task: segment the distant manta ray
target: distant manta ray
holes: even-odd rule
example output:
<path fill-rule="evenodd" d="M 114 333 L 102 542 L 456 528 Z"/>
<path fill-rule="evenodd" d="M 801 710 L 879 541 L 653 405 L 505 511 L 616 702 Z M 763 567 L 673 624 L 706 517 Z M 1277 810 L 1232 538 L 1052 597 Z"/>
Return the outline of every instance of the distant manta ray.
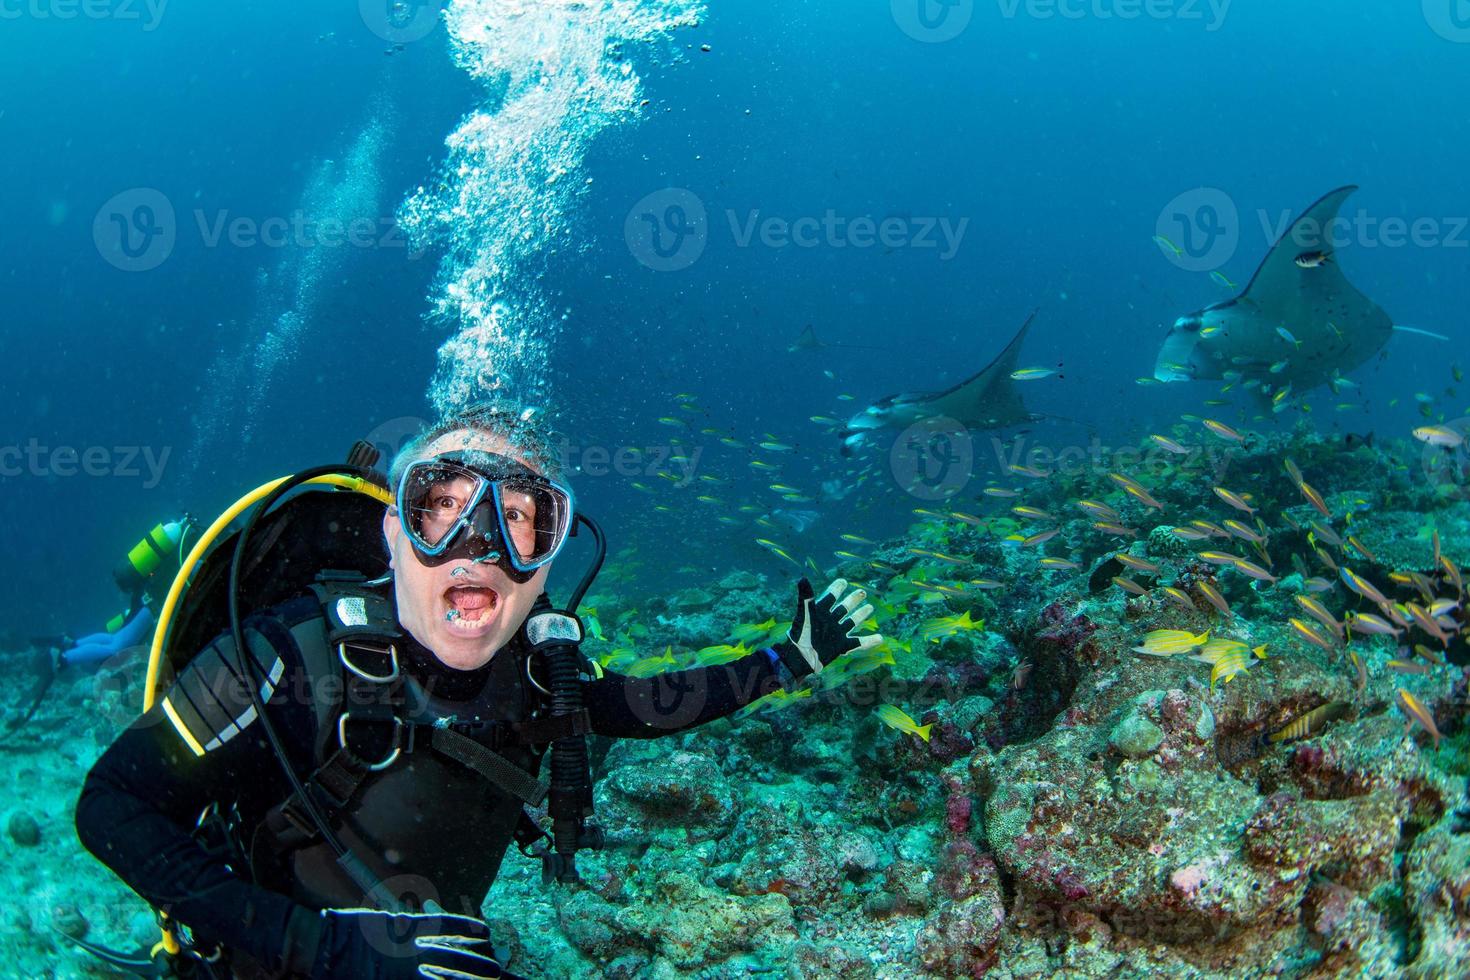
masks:
<path fill-rule="evenodd" d="M 808 324 L 796 340 L 788 348 L 788 353 L 806 352 L 834 348 L 868 350 L 879 350 L 883 348 L 870 346 L 822 342 L 816 335 L 813 326 Z"/>
<path fill-rule="evenodd" d="M 1243 292 L 1235 298 L 1177 319 L 1156 358 L 1155 379 L 1164 382 L 1223 379 L 1228 371 L 1280 387 L 1291 384 L 1299 393 L 1326 383 L 1366 362 L 1384 346 L 1395 330 L 1439 336 L 1407 327 L 1395 327 L 1390 316 L 1349 282 L 1334 258 L 1331 241 L 1340 206 L 1358 187 L 1349 185 L 1330 192 L 1302 213 L 1274 245 Z"/>
<path fill-rule="evenodd" d="M 972 430 L 997 429 L 1041 420 L 1042 416 L 1028 413 L 1012 375 L 1016 371 L 1020 350 L 1037 313 L 1033 311 L 1004 350 L 980 372 L 944 391 L 931 393 L 905 393 L 885 397 L 851 418 L 843 432 L 843 454 L 848 455 L 864 444 L 875 431 L 906 426 L 925 419 L 947 417 Z"/>

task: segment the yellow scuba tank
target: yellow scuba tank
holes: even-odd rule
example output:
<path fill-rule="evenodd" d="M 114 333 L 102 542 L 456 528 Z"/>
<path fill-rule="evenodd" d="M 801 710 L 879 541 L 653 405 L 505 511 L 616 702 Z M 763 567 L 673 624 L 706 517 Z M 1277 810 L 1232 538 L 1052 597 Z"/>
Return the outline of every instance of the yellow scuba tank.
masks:
<path fill-rule="evenodd" d="M 129 550 L 124 560 L 114 569 L 113 576 L 118 587 L 128 595 L 135 595 L 143 590 L 162 567 L 169 579 L 182 561 L 184 541 L 193 527 L 193 521 L 186 515 L 182 520 L 159 523 Z"/>

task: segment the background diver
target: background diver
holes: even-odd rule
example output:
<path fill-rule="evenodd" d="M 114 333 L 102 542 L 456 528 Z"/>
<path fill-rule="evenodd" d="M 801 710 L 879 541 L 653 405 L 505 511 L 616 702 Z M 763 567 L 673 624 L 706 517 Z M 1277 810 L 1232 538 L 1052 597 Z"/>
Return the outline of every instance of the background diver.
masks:
<path fill-rule="evenodd" d="M 541 850 L 547 876 L 574 881 L 576 848 L 596 845 L 584 735 L 650 739 L 707 723 L 820 670 L 844 654 L 882 643 L 877 633 L 854 634 L 873 609 L 840 578 L 818 597 L 804 578 L 787 639 L 727 664 L 639 679 L 600 670 L 579 654 L 580 623 L 549 605 L 545 576 L 578 519 L 572 498 L 545 440 L 523 416 L 478 407 L 429 429 L 398 454 L 378 501 L 370 560 L 358 576 L 330 570 L 291 598 L 232 615 L 232 628 L 188 654 L 174 686 L 105 752 L 85 780 L 75 816 L 82 843 L 161 913 L 172 968 L 217 977 L 401 978 L 505 976 L 478 910 L 510 843 Z M 660 691 L 700 689 L 706 696 L 697 714 L 660 718 Z M 271 583 L 301 571 L 301 562 L 264 562 L 236 554 L 231 578 L 252 560 Z M 147 952 L 130 958 L 88 945 L 120 966 L 159 976 L 164 967 Z M 322 508 L 361 494 L 307 493 L 295 499 Z M 549 835 L 525 814 L 544 800 L 554 821 Z M 276 544 L 299 556 L 301 541 L 280 533 Z M 369 579 L 366 566 L 386 560 L 388 573 Z M 344 519 L 334 515 L 332 544 L 340 544 Z M 550 754 L 551 779 L 540 775 L 543 755 Z"/>

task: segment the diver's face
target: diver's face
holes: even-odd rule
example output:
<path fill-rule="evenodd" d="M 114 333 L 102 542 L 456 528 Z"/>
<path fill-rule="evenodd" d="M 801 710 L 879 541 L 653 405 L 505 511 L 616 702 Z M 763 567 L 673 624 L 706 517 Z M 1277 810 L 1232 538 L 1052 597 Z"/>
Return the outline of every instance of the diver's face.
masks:
<path fill-rule="evenodd" d="M 513 581 L 495 564 L 456 559 L 434 567 L 423 565 L 403 529 L 395 508 L 384 517 L 384 531 L 391 557 L 399 622 L 415 639 L 449 667 L 467 671 L 483 666 L 514 636 L 542 591 L 550 565 L 541 566 L 523 585 Z M 502 438 L 471 430 L 461 430 L 445 434 L 426 446 L 420 458 L 431 458 L 441 453 L 460 451 L 482 451 L 504 455 L 532 466 Z"/>

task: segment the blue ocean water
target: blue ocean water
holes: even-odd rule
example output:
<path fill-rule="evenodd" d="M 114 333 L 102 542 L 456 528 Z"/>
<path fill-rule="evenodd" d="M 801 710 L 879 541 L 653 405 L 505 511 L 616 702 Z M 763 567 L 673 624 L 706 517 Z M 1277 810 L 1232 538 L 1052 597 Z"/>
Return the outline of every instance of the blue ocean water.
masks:
<path fill-rule="evenodd" d="M 1202 187 L 1222 190 L 1239 210 L 1239 245 L 1218 271 L 1244 284 L 1273 238 L 1263 229 L 1344 183 L 1361 185 L 1348 207 L 1372 220 L 1430 221 L 1418 244 L 1364 231 L 1341 252 L 1342 268 L 1396 319 L 1452 338 L 1399 337 L 1357 373 L 1351 412 L 1320 393 L 1310 424 L 1328 430 L 1402 434 L 1419 421 L 1414 393 L 1440 398 L 1466 334 L 1470 138 L 1459 92 L 1470 50 L 1453 5 L 1160 4 L 1135 17 L 1128 3 L 851 4 L 750 1 L 707 5 L 698 25 L 609 42 L 607 58 L 637 71 L 641 113 L 619 112 L 572 146 L 570 185 L 539 251 L 509 268 L 507 303 L 535 294 L 515 323 L 536 340 L 518 370 L 544 383 L 533 395 L 580 447 L 640 447 L 655 456 L 678 434 L 727 507 L 768 494 L 746 451 L 721 446 L 708 427 L 753 445 L 771 435 L 794 448 L 781 479 L 813 492 L 814 536 L 854 529 L 874 537 L 900 529 L 913 501 L 897 491 L 878 452 L 874 481 L 841 500 L 814 487 L 860 473 L 811 415 L 846 417 L 884 394 L 945 387 L 987 364 L 1033 308 L 1040 310 L 1022 360 L 1060 373 L 1024 389 L 1031 410 L 1053 416 L 1025 435 L 1053 445 L 1138 440 L 1213 396 L 1208 386 L 1140 387 L 1170 322 L 1230 294 L 1200 270 L 1181 268 L 1152 240 L 1171 202 Z M 465 324 L 426 316 L 444 296 L 446 259 L 487 238 L 490 225 L 445 226 L 421 253 L 392 227 L 419 187 L 446 187 L 444 139 L 474 111 L 494 112 L 512 92 L 470 76 L 473 58 L 418 7 L 241 2 L 220 7 L 102 3 L 90 15 L 58 0 L 0 7 L 0 214 L 5 215 L 3 337 L 6 460 L 0 500 L 12 573 L 0 580 L 0 621 L 16 634 L 91 631 L 119 604 L 107 570 L 150 525 L 184 510 L 207 517 L 262 480 L 340 456 L 354 439 L 432 415 L 437 350 Z M 746 527 L 718 526 L 690 492 L 655 511 L 633 482 L 662 486 L 646 466 L 643 473 L 577 478 L 579 496 L 615 537 L 661 559 L 675 588 L 688 573 L 749 565 L 780 572 Z M 692 263 L 673 270 L 636 235 L 640 201 L 664 216 L 670 188 L 692 196 L 707 214 Z M 154 268 L 120 268 L 118 216 L 145 254 L 159 227 L 148 191 L 172 208 L 172 245 Z M 369 245 L 329 245 L 290 237 L 295 215 L 368 221 Z M 861 244 L 851 221 L 895 219 L 899 244 Z M 846 229 L 792 246 L 771 220 Z M 689 433 L 662 424 L 682 393 L 695 396 Z M 871 349 L 788 350 L 808 324 L 823 341 Z M 551 136 L 588 126 L 576 104 L 545 124 Z M 284 245 L 253 240 L 271 227 L 286 228 Z M 535 186 L 519 211 L 538 214 Z"/>

